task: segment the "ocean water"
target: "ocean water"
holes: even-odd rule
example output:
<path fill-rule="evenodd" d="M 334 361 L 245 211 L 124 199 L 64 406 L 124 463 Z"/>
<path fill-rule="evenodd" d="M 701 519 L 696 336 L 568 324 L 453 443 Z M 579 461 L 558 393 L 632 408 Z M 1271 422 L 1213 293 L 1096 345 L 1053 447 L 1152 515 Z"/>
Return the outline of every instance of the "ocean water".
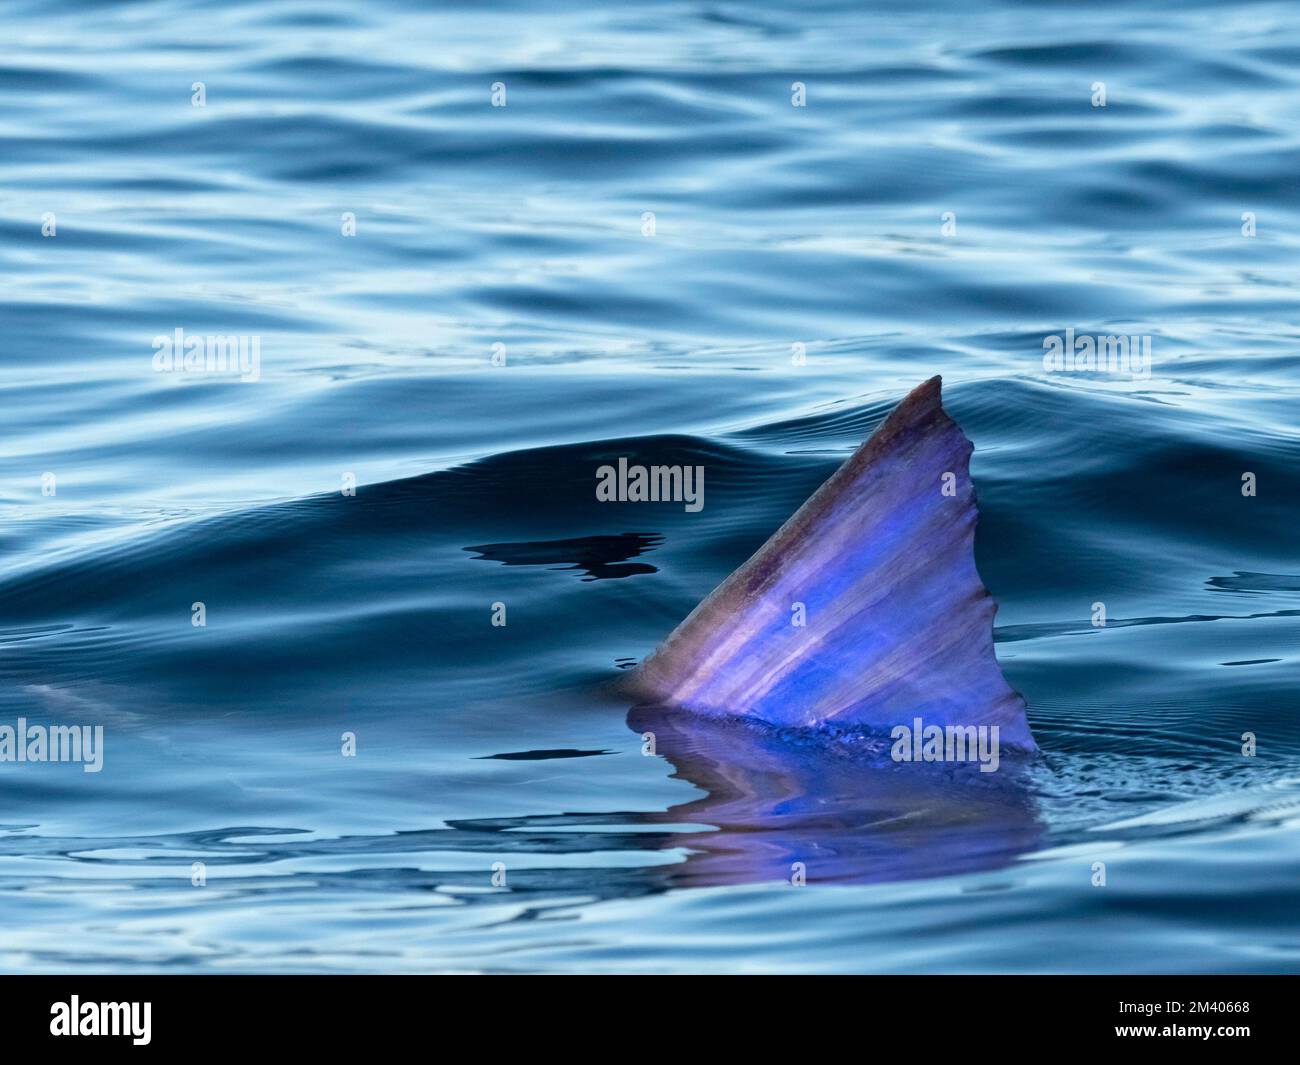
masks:
<path fill-rule="evenodd" d="M 0 721 L 103 726 L 103 770 L 64 763 L 0 763 L 0 962 L 3 971 L 1001 972 L 1294 971 L 1300 963 L 1300 354 L 1299 350 L 1300 14 L 1286 3 L 649 3 L 592 10 L 588 5 L 14 0 L 0 24 Z M 1043 751 L 996 774 L 912 774 L 776 737 L 686 728 L 687 757 L 648 756 L 615 682 L 786 518 L 912 387 L 933 374 L 974 446 L 980 573 L 998 601 L 997 652 Z M 594 469 L 616 457 L 705 467 L 705 506 L 596 502 Z M 1150 373 L 1045 370 L 1044 339 L 1066 335 L 1150 337 Z M 155 337 L 256 337 L 260 362 L 248 376 L 155 370 Z"/>

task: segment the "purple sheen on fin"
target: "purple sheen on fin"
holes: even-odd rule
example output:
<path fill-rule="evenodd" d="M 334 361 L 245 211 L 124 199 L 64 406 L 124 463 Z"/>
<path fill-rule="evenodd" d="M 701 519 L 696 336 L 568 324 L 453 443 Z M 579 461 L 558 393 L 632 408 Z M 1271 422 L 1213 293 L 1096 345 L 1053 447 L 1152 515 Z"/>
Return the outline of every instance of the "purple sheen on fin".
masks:
<path fill-rule="evenodd" d="M 709 716 L 746 716 L 779 726 L 841 725 L 888 732 L 896 725 L 999 726 L 1001 745 L 1034 750 L 1023 698 L 1008 685 L 995 658 L 992 631 L 996 605 L 979 579 L 974 556 L 974 534 L 978 515 L 968 469 L 973 445 L 943 409 L 939 376 L 919 385 L 899 404 L 873 435 L 744 563 L 695 608 L 633 675 L 634 689 L 645 699 Z M 794 624 L 801 603 L 805 624 Z"/>

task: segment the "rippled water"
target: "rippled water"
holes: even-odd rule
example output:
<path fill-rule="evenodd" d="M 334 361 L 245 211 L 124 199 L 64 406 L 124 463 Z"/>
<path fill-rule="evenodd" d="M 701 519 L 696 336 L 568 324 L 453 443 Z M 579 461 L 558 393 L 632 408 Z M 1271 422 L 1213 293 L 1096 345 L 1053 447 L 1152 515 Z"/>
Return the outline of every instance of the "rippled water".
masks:
<path fill-rule="evenodd" d="M 6 6 L 0 55 L 0 550 L 0 720 L 104 725 L 104 771 L 63 764 L 0 764 L 0 966 L 8 970 L 1085 970 L 1295 970 L 1300 952 L 1300 735 L 1296 649 L 1300 628 L 1300 385 L 1297 378 L 1300 20 L 1291 4 L 1138 5 L 651 3 L 604 11 L 553 4 L 138 3 L 20 1 Z M 974 774 L 912 774 L 723 727 L 686 736 L 674 762 L 642 755 L 639 723 L 610 684 L 776 528 L 914 384 L 939 372 L 949 409 L 976 444 L 980 573 L 999 602 L 998 653 L 1044 752 L 989 783 Z M 615 456 L 706 467 L 706 507 L 595 502 L 594 468 Z M 258 381 L 154 372 L 152 339 L 175 331 L 260 337 Z M 1045 373 L 1043 339 L 1065 332 L 1151 336 L 1151 375 Z"/>

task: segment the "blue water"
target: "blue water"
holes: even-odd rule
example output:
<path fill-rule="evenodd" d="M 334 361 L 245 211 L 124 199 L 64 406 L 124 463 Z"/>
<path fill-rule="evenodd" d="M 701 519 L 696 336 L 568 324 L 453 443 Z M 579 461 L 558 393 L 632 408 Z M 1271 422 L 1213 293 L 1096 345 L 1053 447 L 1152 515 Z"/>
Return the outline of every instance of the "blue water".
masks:
<path fill-rule="evenodd" d="M 0 763 L 0 968 L 9 971 L 1294 971 L 1300 961 L 1300 353 L 1299 349 L 1300 17 L 1291 4 L 768 3 L 472 4 L 17 0 L 0 17 L 0 720 L 104 726 L 105 766 Z M 737 809 L 717 781 L 648 755 L 611 684 L 778 526 L 914 385 L 939 372 L 948 408 L 975 443 L 980 573 L 1000 604 L 996 647 L 1044 752 L 995 789 L 934 777 L 915 795 L 850 759 L 793 749 L 767 810 Z M 614 456 L 706 467 L 705 508 L 594 501 L 594 468 Z M 152 339 L 175 331 L 260 337 L 259 379 L 154 371 Z M 1151 374 L 1045 372 L 1043 340 L 1065 332 L 1151 336 Z M 727 735 L 704 744 L 726 768 Z"/>

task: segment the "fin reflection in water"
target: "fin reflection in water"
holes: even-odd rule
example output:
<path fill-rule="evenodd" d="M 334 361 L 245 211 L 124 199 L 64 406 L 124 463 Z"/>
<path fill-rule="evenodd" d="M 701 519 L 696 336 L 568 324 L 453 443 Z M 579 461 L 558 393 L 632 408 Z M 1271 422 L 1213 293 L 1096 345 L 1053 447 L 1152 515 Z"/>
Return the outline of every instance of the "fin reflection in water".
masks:
<path fill-rule="evenodd" d="M 897 881 L 998 869 L 1040 846 L 1043 830 L 1023 782 L 1024 760 L 1004 760 L 997 772 L 984 774 L 973 764 L 893 763 L 888 742 L 853 733 L 836 742 L 816 733 L 775 729 L 738 719 L 689 718 L 674 708 L 633 707 L 627 724 L 637 732 L 654 734 L 655 752 L 671 761 L 675 775 L 707 793 L 652 816 L 663 824 L 704 826 L 705 830 L 670 835 L 660 845 L 691 852 L 684 865 L 669 868 L 673 887 L 790 881 L 794 863 L 803 863 L 808 883 Z"/>

